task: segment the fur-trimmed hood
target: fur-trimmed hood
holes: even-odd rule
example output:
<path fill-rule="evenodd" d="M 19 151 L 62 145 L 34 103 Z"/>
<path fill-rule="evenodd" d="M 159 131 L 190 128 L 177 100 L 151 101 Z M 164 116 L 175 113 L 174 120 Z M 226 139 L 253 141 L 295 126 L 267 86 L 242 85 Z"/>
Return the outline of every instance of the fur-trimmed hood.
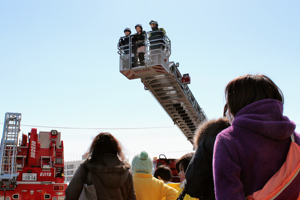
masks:
<path fill-rule="evenodd" d="M 229 122 L 227 118 L 223 117 L 224 118 L 214 119 L 210 120 L 200 124 L 195 132 L 194 140 L 194 144 L 195 148 L 197 148 L 202 140 L 205 138 L 210 136 L 214 138 L 216 137 L 218 133 L 219 133 L 230 126 Z"/>

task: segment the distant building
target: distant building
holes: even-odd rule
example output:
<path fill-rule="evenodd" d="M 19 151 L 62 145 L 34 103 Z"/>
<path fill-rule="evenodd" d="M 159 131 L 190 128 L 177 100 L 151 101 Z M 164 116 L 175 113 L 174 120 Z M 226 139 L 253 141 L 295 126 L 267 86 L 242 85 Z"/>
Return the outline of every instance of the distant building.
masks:
<path fill-rule="evenodd" d="M 88 157 L 88 153 L 86 153 L 82 156 L 82 160 L 69 161 L 65 161 L 64 164 L 65 165 L 64 168 L 65 183 L 67 183 L 68 184 L 71 180 L 76 171 L 80 165 L 80 164 L 84 162 L 84 160 Z"/>
<path fill-rule="evenodd" d="M 68 184 L 71 180 L 76 171 L 79 167 L 81 163 L 82 163 L 88 158 L 89 154 L 90 153 L 84 153 L 86 154 L 82 155 L 82 160 L 69 161 L 65 161 L 64 164 L 64 172 L 65 180 L 64 182 Z M 125 162 L 129 163 L 129 158 L 127 158 L 126 157 Z"/>
<path fill-rule="evenodd" d="M 84 160 L 78 160 L 76 161 L 69 161 L 65 162 L 64 173 L 65 179 L 65 183 L 69 183 L 71 180 L 76 171 L 80 165 L 80 164 L 84 162 Z"/>

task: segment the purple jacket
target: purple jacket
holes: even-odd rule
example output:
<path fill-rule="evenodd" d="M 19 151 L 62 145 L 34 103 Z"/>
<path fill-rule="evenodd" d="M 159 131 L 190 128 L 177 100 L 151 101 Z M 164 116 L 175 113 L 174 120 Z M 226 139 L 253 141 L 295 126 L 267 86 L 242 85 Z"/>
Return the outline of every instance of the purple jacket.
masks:
<path fill-rule="evenodd" d="M 278 171 L 285 161 L 291 140 L 290 137 L 294 132 L 296 125 L 283 114 L 283 105 L 280 101 L 269 99 L 259 101 L 255 102 L 243 108 L 237 113 L 231 126 L 220 133 L 217 137 L 214 149 L 213 167 L 214 175 L 216 199 L 223 200 L 229 199 L 240 200 L 244 200 L 246 196 L 251 194 L 258 190 L 262 189 L 268 180 Z M 300 145 L 300 135 L 295 132 L 295 142 Z M 298 195 L 300 191 L 295 191 Z"/>

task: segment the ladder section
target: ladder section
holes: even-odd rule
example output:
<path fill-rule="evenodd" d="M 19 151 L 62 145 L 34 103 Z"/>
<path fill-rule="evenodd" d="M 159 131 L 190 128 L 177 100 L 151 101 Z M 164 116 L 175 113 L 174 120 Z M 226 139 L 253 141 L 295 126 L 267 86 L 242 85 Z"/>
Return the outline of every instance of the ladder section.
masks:
<path fill-rule="evenodd" d="M 170 73 L 165 74 L 156 76 L 142 78 L 141 81 L 144 83 L 146 90 L 147 88 L 162 106 L 172 119 L 174 123 L 178 126 L 190 142 L 193 143 L 194 132 L 199 124 L 207 119 L 207 118 L 204 112 L 198 104 L 195 98 L 189 88 L 186 84 L 181 83 L 181 75 L 177 67 L 174 62 L 170 62 L 169 65 Z"/>
<path fill-rule="evenodd" d="M 4 126 L 2 139 L 1 143 L 0 160 L 1 169 L 0 170 L 0 181 L 2 186 L 4 186 L 8 184 L 12 185 L 16 181 L 17 175 L 16 163 L 17 153 L 17 149 L 18 137 L 20 130 L 21 113 L 6 113 L 5 116 Z M 1 187 L 4 188 L 6 187 Z"/>

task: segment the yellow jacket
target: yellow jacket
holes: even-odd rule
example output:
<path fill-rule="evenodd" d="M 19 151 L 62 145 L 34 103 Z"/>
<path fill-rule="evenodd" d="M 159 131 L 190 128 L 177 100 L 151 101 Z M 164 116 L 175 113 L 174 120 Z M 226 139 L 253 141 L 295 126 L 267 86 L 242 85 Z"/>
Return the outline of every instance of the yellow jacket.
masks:
<path fill-rule="evenodd" d="M 133 176 L 133 182 L 137 200 L 160 200 L 164 198 L 164 196 L 166 200 L 176 200 L 177 194 L 177 190 L 167 185 L 161 180 L 154 178 L 151 174 L 135 173 Z"/>
<path fill-rule="evenodd" d="M 180 183 L 170 182 L 169 182 L 165 184 L 167 184 L 167 185 L 177 190 L 177 191 L 181 190 L 180 185 Z"/>
<path fill-rule="evenodd" d="M 176 183 L 171 182 L 167 183 L 164 183 L 167 185 L 177 190 L 178 192 L 180 189 L 180 183 Z M 179 195 L 177 193 L 176 199 Z M 161 199 L 163 200 L 167 199 L 165 198 Z"/>
<path fill-rule="evenodd" d="M 186 194 L 183 200 L 198 200 L 198 198 L 194 198 L 187 194 Z M 183 190 L 183 188 L 179 188 L 181 189 L 179 190 L 176 198 L 180 195 Z"/>

